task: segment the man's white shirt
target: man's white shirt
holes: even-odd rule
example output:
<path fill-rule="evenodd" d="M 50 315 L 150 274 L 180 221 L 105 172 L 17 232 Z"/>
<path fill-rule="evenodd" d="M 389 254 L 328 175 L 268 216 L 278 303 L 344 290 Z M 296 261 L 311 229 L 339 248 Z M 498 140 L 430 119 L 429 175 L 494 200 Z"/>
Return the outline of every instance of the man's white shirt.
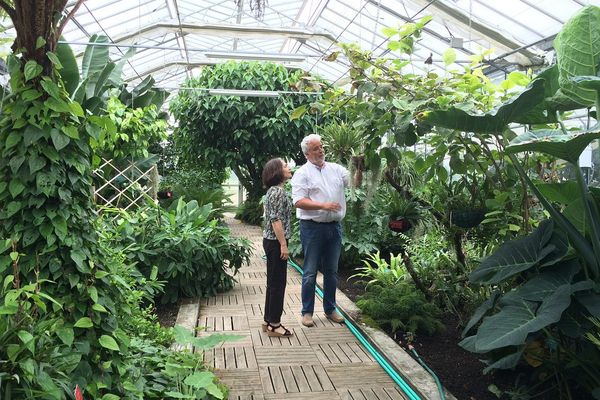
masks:
<path fill-rule="evenodd" d="M 299 219 L 310 220 L 321 222 L 341 221 L 344 217 L 346 212 L 346 204 L 344 192 L 344 188 L 348 186 L 349 182 L 349 173 L 347 169 L 338 164 L 325 162 L 321 169 L 309 161 L 295 172 L 291 180 L 292 188 L 292 198 L 294 204 L 303 199 L 308 198 L 317 202 L 338 202 L 342 208 L 338 211 L 314 210 L 307 210 L 296 208 L 296 214 Z"/>

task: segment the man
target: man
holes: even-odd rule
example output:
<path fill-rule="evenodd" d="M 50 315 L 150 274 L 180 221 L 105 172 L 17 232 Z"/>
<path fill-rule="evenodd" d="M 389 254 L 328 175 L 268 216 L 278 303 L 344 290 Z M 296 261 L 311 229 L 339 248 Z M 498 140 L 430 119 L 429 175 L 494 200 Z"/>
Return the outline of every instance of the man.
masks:
<path fill-rule="evenodd" d="M 335 297 L 337 282 L 337 271 L 341 248 L 342 231 L 340 222 L 345 216 L 346 208 L 344 189 L 349 184 L 349 172 L 343 167 L 337 164 L 325 162 L 325 156 L 320 135 L 312 134 L 304 138 L 301 143 L 302 150 L 308 162 L 296 171 L 291 181 L 292 187 L 292 200 L 297 209 L 296 213 L 300 221 L 300 232 L 304 255 L 304 260 L 301 295 L 302 299 L 302 325 L 309 327 L 314 325 L 313 321 L 315 286 L 318 266 L 321 265 L 323 276 L 323 306 L 327 318 L 337 323 L 344 323 L 344 318 L 335 310 L 336 304 Z"/>

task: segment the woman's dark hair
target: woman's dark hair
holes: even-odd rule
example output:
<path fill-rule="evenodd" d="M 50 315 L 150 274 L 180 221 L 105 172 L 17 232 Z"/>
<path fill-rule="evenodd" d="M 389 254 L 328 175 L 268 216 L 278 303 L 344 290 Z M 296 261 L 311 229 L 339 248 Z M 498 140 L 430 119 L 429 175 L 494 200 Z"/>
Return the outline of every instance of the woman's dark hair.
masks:
<path fill-rule="evenodd" d="M 263 169 L 262 175 L 262 179 L 263 185 L 267 188 L 280 184 L 284 179 L 283 166 L 284 164 L 282 159 L 278 158 L 275 158 L 268 161 L 265 165 Z"/>

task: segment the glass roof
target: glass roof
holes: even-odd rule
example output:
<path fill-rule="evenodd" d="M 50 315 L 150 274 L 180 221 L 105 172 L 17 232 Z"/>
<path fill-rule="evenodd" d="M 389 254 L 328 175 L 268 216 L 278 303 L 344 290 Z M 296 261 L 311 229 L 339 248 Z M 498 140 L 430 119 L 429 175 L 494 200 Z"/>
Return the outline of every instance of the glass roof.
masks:
<path fill-rule="evenodd" d="M 513 70 L 543 65 L 553 39 L 564 23 L 581 8 L 588 4 L 600 5 L 599 0 L 312 0 L 96 0 L 84 2 L 64 31 L 65 40 L 70 43 L 76 55 L 81 57 L 90 36 L 96 34 L 108 36 L 111 43 L 110 53 L 117 60 L 131 47 L 136 47 L 136 54 L 130 58 L 124 72 L 127 80 L 134 84 L 150 73 L 155 78 L 158 86 L 176 91 L 185 78 L 193 75 L 203 66 L 235 59 L 275 61 L 316 74 L 335 84 L 345 84 L 349 62 L 340 56 L 334 63 L 322 59 L 336 49 L 335 41 L 359 43 L 362 48 L 372 50 L 375 56 L 400 57 L 388 50 L 382 28 L 417 20 L 427 15 L 433 16 L 413 54 L 410 68 L 417 72 L 444 68 L 441 55 L 451 46 L 457 53 L 456 64 L 469 63 L 469 56 L 493 47 L 494 54 L 489 61 L 488 73 L 504 74 Z M 256 4 L 265 2 L 264 8 L 259 16 Z M 431 55 L 433 60 L 431 66 L 422 62 Z M 75 5 L 76 1 L 70 0 L 67 6 L 67 12 Z M 15 36 L 14 29 L 9 29 L 3 34 Z"/>

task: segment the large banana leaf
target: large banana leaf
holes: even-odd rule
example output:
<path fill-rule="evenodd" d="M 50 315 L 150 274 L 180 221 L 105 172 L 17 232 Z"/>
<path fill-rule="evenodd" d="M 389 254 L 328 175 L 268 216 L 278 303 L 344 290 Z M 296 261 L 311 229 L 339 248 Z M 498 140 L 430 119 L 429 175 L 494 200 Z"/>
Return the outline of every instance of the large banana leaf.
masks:
<path fill-rule="evenodd" d="M 526 151 L 540 152 L 577 164 L 580 155 L 590 142 L 600 138 L 600 125 L 596 125 L 588 130 L 567 131 L 548 129 L 528 131 L 512 140 L 505 150 L 510 153 L 516 153 Z"/>
<path fill-rule="evenodd" d="M 440 110 L 427 112 L 423 120 L 433 125 L 469 132 L 484 133 L 495 133 L 502 132 L 509 123 L 517 121 L 522 116 L 526 114 L 544 101 L 545 91 L 545 79 L 536 79 L 521 93 L 491 112 L 483 115 L 472 115 L 461 109 L 453 107 L 448 110 Z"/>
<path fill-rule="evenodd" d="M 108 38 L 105 36 L 101 36 L 94 34 L 89 38 L 89 43 L 84 52 L 82 63 L 82 77 L 85 78 L 95 73 L 100 73 L 109 61 L 109 53 L 108 46 L 102 44 L 108 44 Z M 93 45 L 98 43 L 101 45 Z"/>
<path fill-rule="evenodd" d="M 559 83 L 563 94 L 582 106 L 590 106 L 595 104 L 597 92 L 591 89 L 587 89 L 577 85 L 571 78 L 578 76 L 597 76 L 600 59 L 600 8 L 592 6 L 586 6 L 565 24 L 554 41 L 554 48 L 556 52 L 559 71 Z"/>
<path fill-rule="evenodd" d="M 56 54 L 63 67 L 60 71 L 61 76 L 64 82 L 67 92 L 71 95 L 73 94 L 79 83 L 79 69 L 73 52 L 70 46 L 67 44 L 59 42 L 56 49 Z"/>
<path fill-rule="evenodd" d="M 476 336 L 475 348 L 479 352 L 489 351 L 508 346 L 517 346 L 524 343 L 528 334 L 538 331 L 560 320 L 562 314 L 571 304 L 572 289 L 570 284 L 566 284 L 559 287 L 539 305 L 538 302 L 523 301 L 506 306 L 498 313 L 485 319 L 481 325 Z"/>
<path fill-rule="evenodd" d="M 483 260 L 481 264 L 473 271 L 469 277 L 470 281 L 474 283 L 487 284 L 496 284 L 504 281 L 519 273 L 527 270 L 543 262 L 547 264 L 551 263 L 560 259 L 565 255 L 567 248 L 565 242 L 551 240 L 553 236 L 553 225 L 552 220 L 544 220 L 536 230 L 526 237 L 516 240 L 504 243 L 495 253 Z"/>

